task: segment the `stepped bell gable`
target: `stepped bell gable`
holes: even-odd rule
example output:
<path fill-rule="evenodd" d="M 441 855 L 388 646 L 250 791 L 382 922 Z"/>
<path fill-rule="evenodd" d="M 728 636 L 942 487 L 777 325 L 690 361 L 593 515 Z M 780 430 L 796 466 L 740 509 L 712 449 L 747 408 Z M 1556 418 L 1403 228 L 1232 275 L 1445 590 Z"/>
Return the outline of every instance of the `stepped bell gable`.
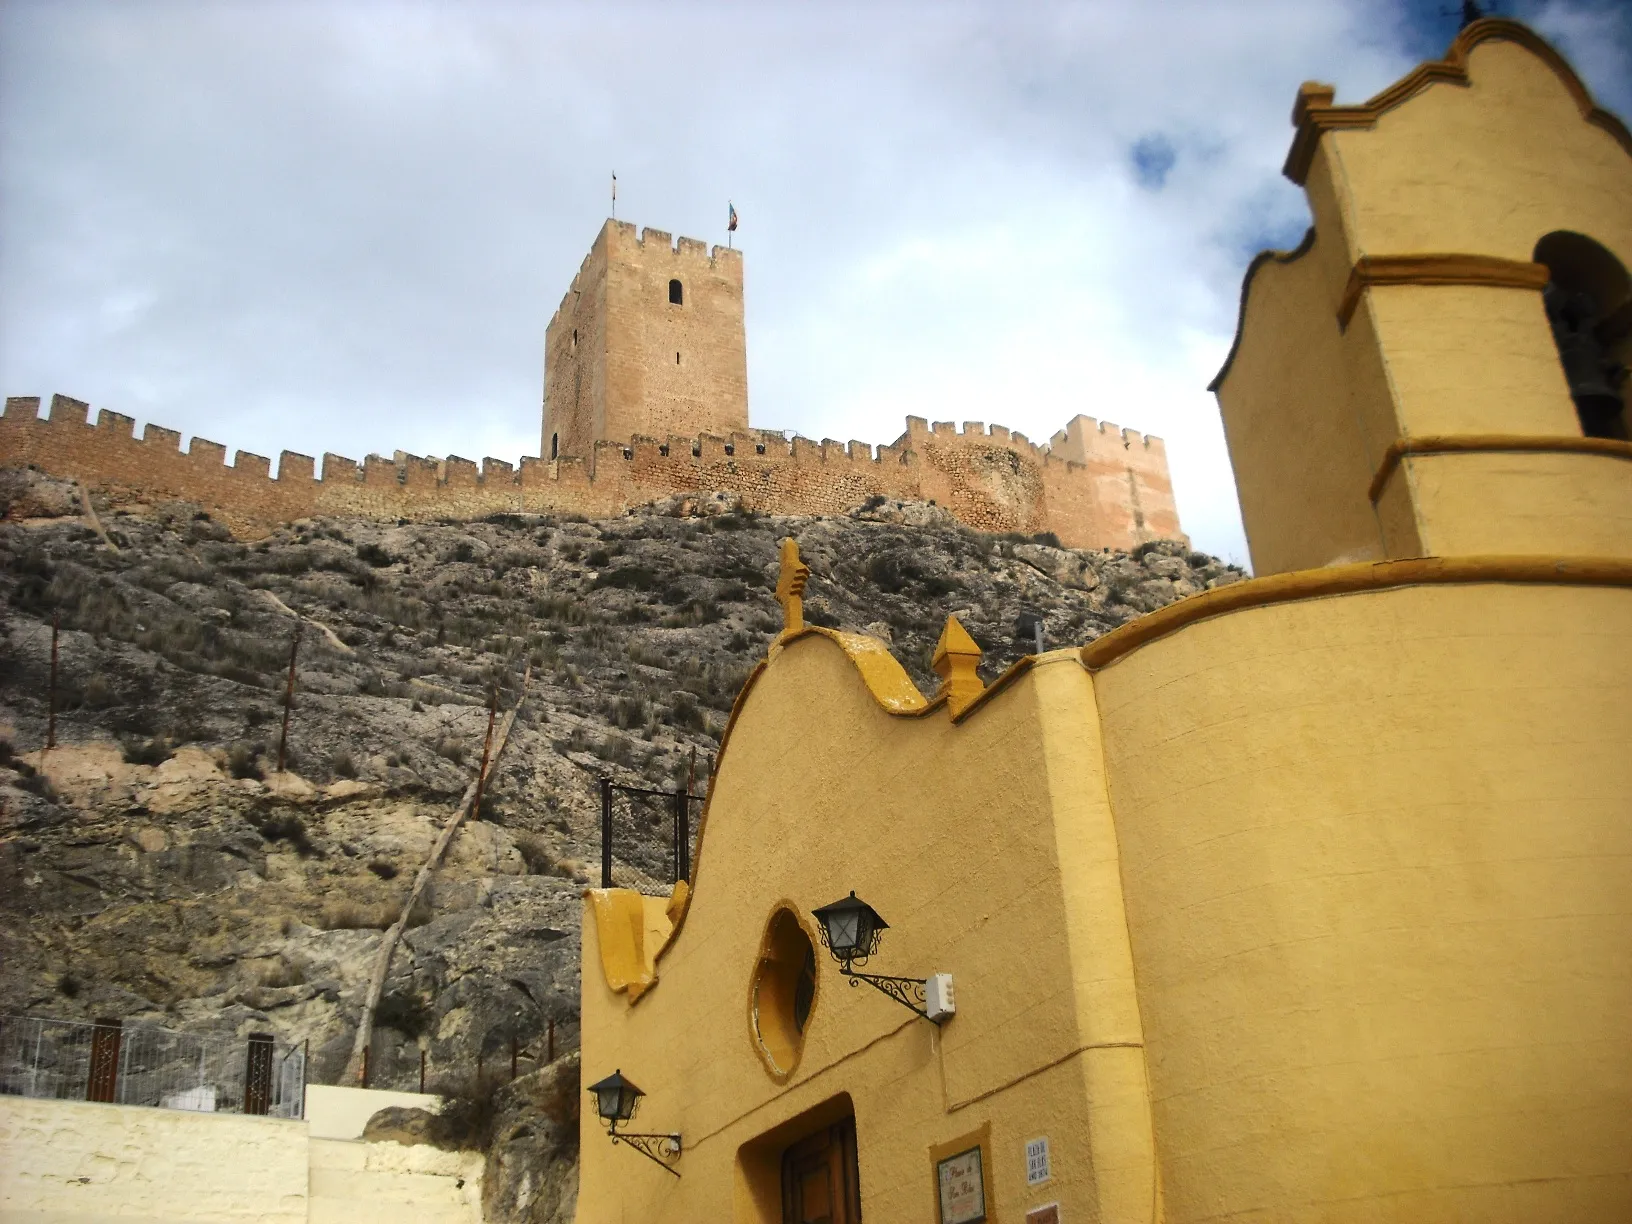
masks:
<path fill-rule="evenodd" d="M 1617 1222 L 1632 1219 L 1632 753 L 1632 529 L 1627 445 L 1586 367 L 1611 386 L 1624 335 L 1602 251 L 1627 264 L 1632 140 L 1590 100 L 1559 55 L 1522 26 L 1490 20 L 1466 28 L 1447 53 L 1362 107 L 1305 87 L 1289 169 L 1309 184 L 1317 226 L 1300 254 L 1264 257 L 1248 276 L 1240 342 L 1218 386 L 1260 577 L 1186 598 L 1079 648 L 1050 651 L 982 677 L 979 647 L 951 617 L 934 659 L 941 689 L 921 694 L 879 641 L 803 623 L 798 549 L 783 550 L 784 628 L 737 697 L 687 879 L 664 897 L 607 886 L 585 894 L 582 997 L 584 1082 L 640 1085 L 640 1115 L 608 1124 L 585 1102 L 578 1220 L 1056 1224 L 1060 1221 Z M 1593 298 L 1555 330 L 1546 286 Z M 1594 367 L 1569 346 L 1590 321 Z"/>
<path fill-rule="evenodd" d="M 1621 120 L 1596 107 L 1569 65 L 1532 31 L 1511 21 L 1486 19 L 1464 29 L 1444 60 L 1421 67 L 1365 104 L 1335 105 L 1332 87 L 1307 83 L 1299 92 L 1285 174 L 1305 188 L 1315 224 L 1297 251 L 1261 254 L 1247 273 L 1236 345 L 1214 384 L 1220 402 L 1256 574 L 1267 574 L 1347 560 L 1504 552 L 1532 555 L 1614 552 L 1632 523 L 1626 371 L 1632 357 L 1632 139 Z"/>

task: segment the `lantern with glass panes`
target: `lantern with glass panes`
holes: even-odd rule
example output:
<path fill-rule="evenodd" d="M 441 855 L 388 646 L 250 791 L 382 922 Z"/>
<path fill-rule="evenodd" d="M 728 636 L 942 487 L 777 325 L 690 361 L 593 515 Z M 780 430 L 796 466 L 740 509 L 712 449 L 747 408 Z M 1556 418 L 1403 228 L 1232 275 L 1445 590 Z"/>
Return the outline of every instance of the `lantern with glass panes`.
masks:
<path fill-rule="evenodd" d="M 632 1119 L 644 1094 L 637 1086 L 621 1075 L 621 1069 L 616 1069 L 613 1074 L 590 1086 L 587 1091 L 594 1097 L 597 1115 L 608 1125 L 608 1131 L 614 1145 L 621 1142 L 635 1149 L 675 1176 L 681 1175 L 670 1165 L 680 1157 L 682 1150 L 680 1133 L 655 1134 L 620 1131 L 617 1126 Z"/>
<path fill-rule="evenodd" d="M 852 891 L 846 897 L 814 910 L 822 940 L 840 966 L 851 986 L 866 982 L 917 1014 L 937 1024 L 943 1023 L 955 1013 L 952 975 L 941 973 L 922 979 L 863 973 L 855 967 L 859 964 L 865 964 L 878 948 L 883 931 L 889 927 L 880 914 Z"/>

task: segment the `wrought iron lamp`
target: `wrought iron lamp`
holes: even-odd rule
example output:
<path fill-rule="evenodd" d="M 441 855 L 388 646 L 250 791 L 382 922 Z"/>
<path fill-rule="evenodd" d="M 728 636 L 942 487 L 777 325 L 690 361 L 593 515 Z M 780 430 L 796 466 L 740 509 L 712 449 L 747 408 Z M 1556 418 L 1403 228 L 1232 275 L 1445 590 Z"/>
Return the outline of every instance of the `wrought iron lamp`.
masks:
<path fill-rule="evenodd" d="M 939 1025 L 955 1013 L 952 976 L 948 974 L 935 974 L 924 980 L 860 972 L 855 966 L 866 962 L 876 952 L 887 924 L 879 913 L 851 891 L 847 897 L 814 910 L 823 943 L 830 951 L 852 986 L 866 982 L 917 1014 Z"/>
<path fill-rule="evenodd" d="M 590 1086 L 587 1090 L 594 1098 L 598 1116 L 607 1123 L 610 1137 L 615 1145 L 621 1142 L 635 1149 L 675 1176 L 681 1176 L 672 1166 L 682 1153 L 681 1135 L 677 1133 L 657 1134 L 619 1131 L 618 1126 L 632 1119 L 644 1094 L 637 1086 L 621 1075 L 619 1068 L 611 1075 Z"/>

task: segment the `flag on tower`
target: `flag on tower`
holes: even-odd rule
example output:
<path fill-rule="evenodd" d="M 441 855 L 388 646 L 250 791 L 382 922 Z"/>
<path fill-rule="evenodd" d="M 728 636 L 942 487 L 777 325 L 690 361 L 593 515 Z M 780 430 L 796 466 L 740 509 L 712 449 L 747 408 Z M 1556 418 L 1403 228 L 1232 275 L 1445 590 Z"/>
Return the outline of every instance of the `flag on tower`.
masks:
<path fill-rule="evenodd" d="M 738 226 L 738 216 L 733 204 L 728 200 L 728 232 L 733 232 L 737 230 Z"/>

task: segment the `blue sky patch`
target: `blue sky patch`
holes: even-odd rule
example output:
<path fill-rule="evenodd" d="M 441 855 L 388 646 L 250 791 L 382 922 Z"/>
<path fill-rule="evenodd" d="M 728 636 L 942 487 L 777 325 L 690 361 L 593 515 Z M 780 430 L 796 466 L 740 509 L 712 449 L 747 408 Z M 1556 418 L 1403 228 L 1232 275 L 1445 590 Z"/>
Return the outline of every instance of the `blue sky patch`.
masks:
<path fill-rule="evenodd" d="M 1156 134 L 1143 137 L 1134 144 L 1130 154 L 1136 177 L 1141 186 L 1153 191 L 1162 189 L 1171 170 L 1176 161 L 1177 153 L 1171 141 L 1163 135 Z"/>

